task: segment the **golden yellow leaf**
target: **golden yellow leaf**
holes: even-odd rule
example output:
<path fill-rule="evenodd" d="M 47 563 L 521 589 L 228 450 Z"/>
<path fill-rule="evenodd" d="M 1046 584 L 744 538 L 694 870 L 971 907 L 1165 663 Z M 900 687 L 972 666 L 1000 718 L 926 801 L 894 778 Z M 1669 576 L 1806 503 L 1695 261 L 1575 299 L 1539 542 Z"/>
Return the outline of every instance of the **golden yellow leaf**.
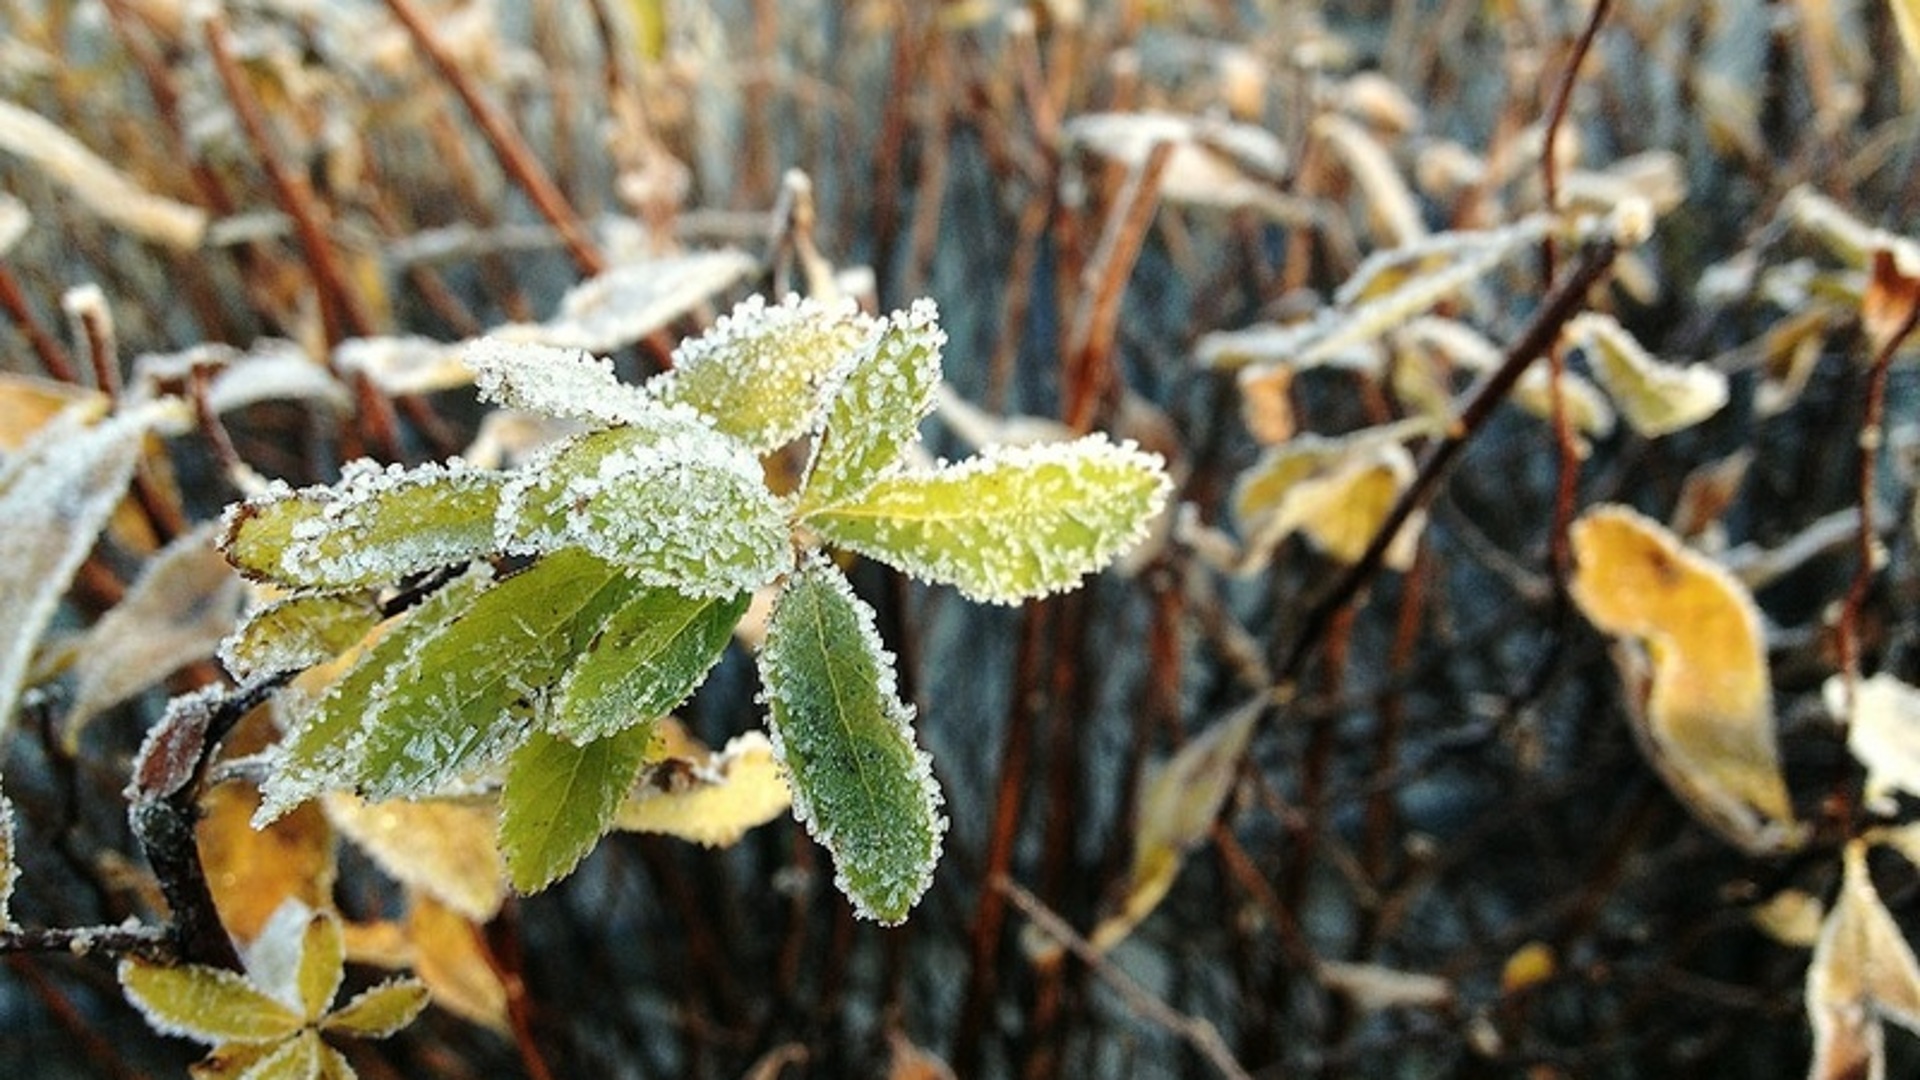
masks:
<path fill-rule="evenodd" d="M 1235 519 L 1247 541 L 1243 570 L 1258 569 L 1285 538 L 1297 531 L 1328 556 L 1345 563 L 1357 562 L 1416 473 L 1412 457 L 1396 439 L 1421 429 L 1394 425 L 1333 439 L 1307 434 L 1270 449 L 1236 481 L 1232 497 Z M 1387 555 L 1387 566 L 1403 570 L 1412 563 L 1421 523 L 1414 517 L 1401 529 Z"/>
<path fill-rule="evenodd" d="M 1814 1035 L 1814 1058 L 1810 1076 L 1822 1080 L 1884 1075 L 1881 1023 L 1890 1020 L 1911 1030 L 1920 1030 L 1920 964 L 1872 883 L 1866 862 L 1868 842 L 1854 839 L 1845 849 L 1842 888 L 1824 925 L 1808 970 L 1805 997 Z"/>
<path fill-rule="evenodd" d="M 103 418 L 110 409 L 110 399 L 99 391 L 39 377 L 12 373 L 0 373 L 0 451 L 12 452 L 21 448 L 31 436 L 63 410 L 78 406 L 80 417 L 89 422 Z"/>
<path fill-rule="evenodd" d="M 1681 365 L 1663 362 L 1651 355 L 1627 329 L 1609 315 L 1588 311 L 1568 321 L 1562 339 L 1584 351 L 1598 382 L 1612 397 L 1626 423 L 1639 434 L 1652 438 L 1693 426 L 1719 411 L 1728 401 L 1728 380 L 1724 373 L 1706 364 Z"/>
<path fill-rule="evenodd" d="M 492 918 L 505 895 L 505 869 L 496 845 L 497 809 L 490 804 L 449 800 L 393 800 L 370 804 L 347 793 L 329 793 L 322 801 L 327 817 L 339 831 L 361 848 L 383 871 L 396 880 L 430 894 L 453 909 L 479 922 Z"/>
<path fill-rule="evenodd" d="M 1628 703 L 1643 750 L 1666 781 L 1697 815 L 1743 849 L 1758 852 L 1790 846 L 1799 838 L 1776 750 L 1769 674 L 1760 619 L 1749 593 L 1723 567 L 1683 547 L 1663 526 L 1624 506 L 1601 506 L 1580 517 L 1570 532 L 1577 568 L 1568 589 L 1587 619 L 1604 632 L 1645 646 L 1648 685 L 1641 688 L 1633 652 L 1621 652 L 1629 682 Z"/>
<path fill-rule="evenodd" d="M 196 837 L 214 903 L 228 932 L 244 944 L 254 939 L 277 908 L 290 897 L 317 911 L 329 905 L 336 873 L 333 832 L 317 807 L 308 804 L 284 816 L 265 829 L 255 830 L 249 822 L 259 803 L 258 791 L 249 783 L 237 781 L 213 785 L 201 799 L 203 816 L 196 828 Z"/>
<path fill-rule="evenodd" d="M 1256 441 L 1265 447 L 1289 440 L 1296 433 L 1296 424 L 1290 394 L 1295 371 L 1287 365 L 1250 366 L 1242 370 L 1236 381 L 1240 392 L 1243 422 Z"/>
<path fill-rule="evenodd" d="M 1504 963 L 1501 975 L 1501 989 L 1504 994 L 1518 993 L 1543 983 L 1552 978 L 1558 969 L 1555 951 L 1546 943 L 1535 940 L 1526 942 L 1513 952 Z"/>
<path fill-rule="evenodd" d="M 415 892 L 409 908 L 405 927 L 416 975 L 426 984 L 436 1004 L 471 1022 L 505 1033 L 508 1029 L 507 992 L 485 950 L 480 928 L 466 916 L 425 894 Z"/>
<path fill-rule="evenodd" d="M 1889 5 L 1901 39 L 1909 57 L 1916 65 L 1920 65 L 1920 0 L 1889 0 Z"/>
<path fill-rule="evenodd" d="M 1244 708 L 1192 739 L 1163 764 L 1143 773 L 1135 826 L 1134 859 L 1119 909 L 1100 923 L 1088 938 L 1096 949 L 1106 950 L 1127 936 L 1165 897 L 1178 873 L 1184 854 L 1205 841 L 1235 782 L 1246 747 L 1262 709 L 1257 705 Z"/>
<path fill-rule="evenodd" d="M 1775 940 L 1784 944 L 1810 949 L 1819 939 L 1826 911 L 1818 897 L 1799 889 L 1788 888 L 1782 890 L 1755 907 L 1749 916 L 1757 928 Z"/>
<path fill-rule="evenodd" d="M 1849 751 L 1868 770 L 1863 796 L 1870 807 L 1890 815 L 1897 809 L 1894 796 L 1897 791 L 1920 796 L 1920 690 L 1884 673 L 1859 681 L 1853 689 L 1850 714 L 1846 714 L 1847 687 L 1841 675 L 1830 678 L 1823 690 L 1830 711 L 1847 724 Z"/>
<path fill-rule="evenodd" d="M 770 742 L 757 730 L 732 738 L 719 754 L 711 752 L 690 737 L 677 722 L 661 724 L 667 751 L 657 765 L 645 773 L 617 812 L 615 827 L 626 831 L 662 833 L 711 847 L 731 846 L 750 829 L 784 815 L 791 806 L 791 793 L 775 760 Z"/>

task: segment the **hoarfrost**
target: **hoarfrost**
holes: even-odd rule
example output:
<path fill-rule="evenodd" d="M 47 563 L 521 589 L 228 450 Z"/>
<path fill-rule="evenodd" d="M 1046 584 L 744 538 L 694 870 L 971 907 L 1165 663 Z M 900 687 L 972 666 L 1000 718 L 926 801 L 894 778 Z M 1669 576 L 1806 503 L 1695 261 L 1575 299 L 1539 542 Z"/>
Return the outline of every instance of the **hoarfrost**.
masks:
<path fill-rule="evenodd" d="M 817 443 L 807 470 L 803 500 L 804 506 L 822 506 L 856 496 L 883 476 L 897 469 L 909 448 L 918 444 L 920 422 L 930 413 L 941 377 L 941 351 L 946 341 L 933 301 L 919 298 L 907 310 L 889 315 L 868 342 L 831 376 L 826 428 Z"/>
<path fill-rule="evenodd" d="M 10 901 L 19 872 L 15 855 L 16 835 L 12 803 L 0 792 L 0 930 L 11 929 L 14 925 L 10 910 Z"/>
<path fill-rule="evenodd" d="M 335 346 L 332 354 L 335 368 L 341 371 L 362 373 L 382 392 L 391 396 L 429 393 L 463 387 L 473 382 L 473 371 L 461 358 L 461 346 L 416 336 L 390 336 L 384 337 L 346 339 Z"/>
<path fill-rule="evenodd" d="M 573 288 L 563 297 L 556 317 L 542 324 L 510 324 L 492 332 L 502 340 L 603 353 L 626 347 L 664 328 L 754 272 L 759 264 L 752 256 L 735 249 L 720 249 L 618 266 Z"/>
<path fill-rule="evenodd" d="M 0 518 L 8 527 L 0 532 L 0 608 L 11 622 L 11 632 L 0 646 L 0 737 L 8 729 L 36 647 L 70 581 L 123 496 L 141 452 L 144 437 L 164 416 L 158 408 L 137 408 L 89 426 L 79 418 L 83 407 L 61 412 L 0 468 Z"/>
<path fill-rule="evenodd" d="M 600 424 L 646 423 L 655 407 L 638 388 L 619 382 L 608 359 L 589 356 L 585 351 L 534 344 L 515 344 L 493 336 L 475 341 L 465 350 L 464 361 L 475 373 L 482 398 L 510 407 L 567 417 L 575 417 Z"/>

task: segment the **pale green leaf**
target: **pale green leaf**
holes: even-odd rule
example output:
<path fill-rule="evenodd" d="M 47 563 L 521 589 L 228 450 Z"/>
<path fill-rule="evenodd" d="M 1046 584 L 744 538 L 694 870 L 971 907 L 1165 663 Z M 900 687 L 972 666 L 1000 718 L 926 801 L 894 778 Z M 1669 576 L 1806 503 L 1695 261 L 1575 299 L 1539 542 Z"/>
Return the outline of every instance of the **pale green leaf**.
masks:
<path fill-rule="evenodd" d="M 343 653 L 365 638 L 381 620 L 381 608 L 372 594 L 365 592 L 300 594 L 277 600 L 249 614 L 238 628 L 220 643 L 218 656 L 229 672 L 241 681 L 307 668 Z"/>
<path fill-rule="evenodd" d="M 528 552 L 577 545 L 615 563 L 643 585 L 671 587 L 696 596 L 728 596 L 769 583 L 788 564 L 790 544 L 785 505 L 767 490 L 758 460 L 743 445 L 708 428 L 688 410 L 666 413 L 659 423 L 614 428 L 575 439 L 524 468 L 508 488 L 500 510 L 500 534 L 507 547 Z"/>
<path fill-rule="evenodd" d="M 413 978 L 397 978 L 374 986 L 360 993 L 325 1018 L 321 1026 L 324 1031 L 345 1033 L 364 1038 L 385 1038 L 399 1031 L 412 1022 L 430 1001 L 431 996 L 425 984 Z"/>
<path fill-rule="evenodd" d="M 911 707 L 898 700 L 892 656 L 881 646 L 871 609 L 857 599 L 843 576 L 825 559 L 816 555 L 790 577 L 771 614 L 759 663 L 772 740 L 792 790 L 795 814 L 834 858 L 837 885 L 861 915 L 889 924 L 901 922 L 930 884 L 947 824 L 926 754 L 914 745 Z"/>
<path fill-rule="evenodd" d="M 524 740 L 567 662 L 587 644 L 608 615 L 634 593 L 636 585 L 607 563 L 575 548 L 552 553 L 483 593 L 458 616 L 435 628 L 384 673 L 358 720 L 360 728 L 339 784 L 371 799 L 431 795 L 472 770 L 496 762 Z"/>
<path fill-rule="evenodd" d="M 115 416 L 96 424 L 85 423 L 86 405 L 78 405 L 60 413 L 0 466 L 0 553 L 0 606 L 9 630 L 0 646 L 0 736 L 8 729 L 34 653 L 70 582 L 124 494 L 155 416 L 145 411 Z"/>
<path fill-rule="evenodd" d="M 227 508 L 221 545 L 230 561 L 249 576 L 298 588 L 342 589 L 390 583 L 413 573 L 495 552 L 494 521 L 504 474 L 454 465 L 427 464 L 410 470 L 361 460 L 349 464 L 337 484 L 294 490 L 279 484 L 267 494 Z"/>
<path fill-rule="evenodd" d="M 643 591 L 614 613 L 588 642 L 561 679 L 544 723 L 548 730 L 581 745 L 666 714 L 688 697 L 718 662 L 751 598 L 746 592 L 727 600 L 693 597 L 665 588 Z"/>
<path fill-rule="evenodd" d="M 1612 396 L 1626 422 L 1640 435 L 1656 437 L 1693 426 L 1719 411 L 1729 400 L 1728 380 L 1724 373 L 1706 364 L 1681 365 L 1666 363 L 1654 358 L 1631 333 L 1609 315 L 1590 312 L 1575 316 L 1563 329 L 1564 338 L 1585 352 L 1599 384 Z"/>
<path fill-rule="evenodd" d="M 129 1001 L 138 1007 L 156 1031 L 215 1045 L 228 1042 L 263 1043 L 286 1039 L 302 1028 L 305 1020 L 292 1008 L 260 990 L 235 972 L 194 965 L 166 966 L 131 957 L 119 965 L 119 980 Z"/>
<path fill-rule="evenodd" d="M 358 660 L 313 703 L 290 707 L 296 723 L 274 752 L 274 766 L 262 787 L 262 804 L 253 822 L 261 828 L 298 804 L 322 792 L 347 785 L 349 759 L 389 671 L 402 663 L 446 623 L 458 617 L 493 581 L 491 568 L 479 563 L 473 569 L 441 587 L 410 612 L 400 617 Z"/>
<path fill-rule="evenodd" d="M 512 757 L 501 799 L 500 844 L 514 888 L 524 893 L 538 892 L 571 871 L 610 827 L 621 801 L 634 781 L 652 738 L 654 724 L 643 722 L 581 747 L 545 732 L 535 732 Z"/>
<path fill-rule="evenodd" d="M 712 419 L 718 430 L 739 439 L 758 452 L 767 453 L 815 429 L 823 412 L 829 375 L 874 333 L 876 321 L 860 313 L 850 302 L 832 306 L 791 296 L 781 305 L 768 306 L 760 296 L 749 297 L 699 337 L 683 343 L 673 354 L 673 368 L 648 382 L 648 388 L 664 401 L 689 405 Z"/>
<path fill-rule="evenodd" d="M 601 427 L 643 419 L 653 408 L 639 387 L 619 382 L 608 359 L 591 357 L 583 350 L 483 338 L 469 345 L 463 359 L 475 374 L 481 397 L 508 407 L 585 420 Z"/>
<path fill-rule="evenodd" d="M 802 509 L 811 509 L 847 501 L 899 466 L 905 452 L 918 441 L 918 425 L 931 409 L 940 379 L 940 351 L 946 341 L 932 301 L 918 300 L 909 310 L 889 316 L 856 354 L 836 372 L 824 429 L 816 446 L 803 488 Z"/>
<path fill-rule="evenodd" d="M 1160 509 L 1171 485 L 1159 457 L 1091 435 L 1072 443 L 997 449 L 934 473 L 901 473 L 884 478 L 856 498 L 817 510 L 805 519 L 824 539 L 880 560 L 926 580 L 952 584 L 972 599 L 1009 603 L 1071 588 L 1145 537 L 1146 524 Z"/>

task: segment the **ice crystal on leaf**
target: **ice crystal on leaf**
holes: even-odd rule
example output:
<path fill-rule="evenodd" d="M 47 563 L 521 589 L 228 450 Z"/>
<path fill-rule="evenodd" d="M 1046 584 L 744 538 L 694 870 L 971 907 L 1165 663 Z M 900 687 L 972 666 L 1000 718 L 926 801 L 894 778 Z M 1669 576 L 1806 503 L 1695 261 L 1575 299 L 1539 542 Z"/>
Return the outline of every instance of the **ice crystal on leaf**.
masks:
<path fill-rule="evenodd" d="M 1159 509 L 1170 486 L 1156 456 L 1094 436 L 1068 443 L 990 450 L 978 457 L 932 473 L 901 473 L 880 480 L 856 499 L 816 511 L 805 520 L 827 540 L 894 565 L 925 580 L 953 584 L 969 598 L 1007 604 L 1075 587 L 1083 576 L 1102 567 L 1144 537 L 1146 523 Z"/>
<path fill-rule="evenodd" d="M 591 357 L 585 351 L 483 338 L 467 348 L 465 362 L 474 372 L 482 398 L 513 408 L 585 420 L 599 425 L 644 422 L 653 410 L 639 388 L 619 382 L 608 359 Z"/>
<path fill-rule="evenodd" d="M 768 307 L 760 296 L 749 297 L 702 336 L 682 344 L 673 355 L 673 368 L 646 384 L 661 401 L 689 405 L 712 419 L 715 427 L 759 452 L 769 452 L 817 428 L 830 375 L 875 332 L 877 324 L 849 303 L 832 306 L 791 296 L 780 305 Z"/>
<path fill-rule="evenodd" d="M 929 885 L 947 825 L 927 755 L 915 746 L 911 725 L 914 710 L 897 698 L 893 661 L 874 628 L 874 613 L 855 596 L 845 578 L 824 557 L 814 556 L 790 578 L 773 611 L 759 660 L 772 740 L 793 792 L 794 813 L 834 857 L 837 885 L 861 915 L 888 924 L 899 923 Z"/>
<path fill-rule="evenodd" d="M 301 670 L 343 653 L 366 636 L 380 620 L 380 608 L 370 593 L 358 592 L 298 594 L 273 601 L 251 612 L 238 628 L 219 643 L 218 658 L 231 674 L 243 681 L 269 675 Z"/>
<path fill-rule="evenodd" d="M 394 581 L 416 572 L 485 555 L 496 549 L 491 511 L 505 479 L 501 474 L 468 468 L 457 460 L 446 465 L 430 464 L 412 469 L 360 461 L 349 464 L 337 484 L 293 490 L 280 484 L 266 494 L 227 508 L 221 545 L 231 563 L 253 578 L 306 588 L 336 589 L 364 587 Z"/>
<path fill-rule="evenodd" d="M 905 452 L 918 441 L 918 425 L 932 409 L 940 375 L 940 351 L 946 342 L 932 301 L 920 300 L 907 311 L 889 317 L 865 346 L 835 373 L 825 425 L 808 470 L 802 498 L 802 509 L 829 505 L 857 495 L 898 466 Z"/>

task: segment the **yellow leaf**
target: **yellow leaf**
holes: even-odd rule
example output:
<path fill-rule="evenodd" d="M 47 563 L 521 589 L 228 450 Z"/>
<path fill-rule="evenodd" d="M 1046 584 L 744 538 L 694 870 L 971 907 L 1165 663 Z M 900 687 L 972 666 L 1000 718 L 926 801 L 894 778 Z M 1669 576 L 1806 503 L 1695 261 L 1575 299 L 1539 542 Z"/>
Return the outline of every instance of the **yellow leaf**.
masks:
<path fill-rule="evenodd" d="M 1920 65 L 1920 0 L 1889 0 L 1889 5 L 1902 41 L 1909 57 L 1915 64 Z"/>
<path fill-rule="evenodd" d="M 791 793 L 774 758 L 771 743 L 757 730 L 732 738 L 720 753 L 712 753 L 685 734 L 676 722 L 670 741 L 678 743 L 659 766 L 646 773 L 620 808 L 614 826 L 627 831 L 663 833 L 711 847 L 725 847 L 737 842 L 747 830 L 782 816 L 791 807 Z"/>
<path fill-rule="evenodd" d="M 382 870 L 396 880 L 426 892 L 471 919 L 484 922 L 498 911 L 505 890 L 505 869 L 496 845 L 497 810 L 491 805 L 450 800 L 392 800 L 372 804 L 345 793 L 329 793 L 322 801 L 327 816 L 337 829 L 365 851 Z"/>
<path fill-rule="evenodd" d="M 1637 735 L 1655 768 L 1694 812 L 1741 848 L 1756 852 L 1789 847 L 1799 839 L 1775 744 L 1770 679 L 1759 615 L 1748 593 L 1723 567 L 1685 548 L 1664 527 L 1623 506 L 1602 506 L 1583 515 L 1570 532 L 1577 565 L 1569 592 L 1586 617 L 1603 632 L 1643 644 L 1651 669 L 1643 697 L 1632 653 L 1622 653 L 1630 683 L 1628 699 Z"/>
<path fill-rule="evenodd" d="M 1900 267 L 1895 250 L 1880 246 L 1873 251 L 1870 277 L 1861 305 L 1862 324 L 1876 353 L 1898 343 L 1920 303 L 1920 277 Z"/>
<path fill-rule="evenodd" d="M 1133 863 L 1120 909 L 1097 926 L 1089 939 L 1096 949 L 1106 950 L 1121 940 L 1151 912 L 1170 889 L 1185 853 L 1205 841 L 1233 786 L 1246 747 L 1262 709 L 1257 705 L 1246 707 L 1191 740 L 1163 764 L 1143 774 L 1137 816 Z"/>
<path fill-rule="evenodd" d="M 1802 948 L 1812 948 L 1819 939 L 1825 914 L 1824 906 L 1818 898 L 1802 890 L 1790 888 L 1782 890 L 1754 908 L 1749 917 L 1755 926 L 1777 942 Z"/>
<path fill-rule="evenodd" d="M 1703 364 L 1682 366 L 1658 361 L 1612 316 L 1589 312 L 1575 317 L 1564 327 L 1563 338 L 1584 351 L 1599 383 L 1612 396 L 1627 424 L 1642 436 L 1655 437 L 1693 426 L 1720 410 L 1728 401 L 1728 382 L 1723 372 Z"/>
<path fill-rule="evenodd" d="M 508 1030 L 507 992 L 484 948 L 478 927 L 462 914 L 424 894 L 416 893 L 407 914 L 406 933 L 411 943 L 415 973 L 428 988 L 436 1004 L 462 1018 L 505 1034 Z"/>
<path fill-rule="evenodd" d="M 216 908 L 227 931 L 244 944 L 256 937 L 274 911 L 289 897 L 317 910 L 330 902 L 336 871 L 332 831 L 317 807 L 309 805 L 296 809 L 264 829 L 255 830 L 249 822 L 260 801 L 253 785 L 237 781 L 212 786 L 201 799 L 202 817 L 195 830 L 199 849 Z"/>
<path fill-rule="evenodd" d="M 77 407 L 77 415 L 88 423 L 106 416 L 111 404 L 109 398 L 99 391 L 39 377 L 10 373 L 0 373 L 0 450 L 10 453 L 21 448 L 33 434 L 65 409 Z"/>
<path fill-rule="evenodd" d="M 302 938 L 296 986 L 301 1007 L 309 1020 L 317 1019 L 326 1012 L 339 988 L 342 979 L 345 957 L 340 921 L 329 913 L 315 913 L 309 919 Z"/>
<path fill-rule="evenodd" d="M 1875 888 L 1866 866 L 1867 842 L 1855 839 L 1845 849 L 1843 879 L 1840 892 L 1822 930 L 1808 972 L 1805 995 L 1815 1043 L 1811 1076 L 1819 1080 L 1883 1075 L 1881 1023 L 1887 1019 L 1911 1030 L 1920 1030 L 1920 964 Z"/>
<path fill-rule="evenodd" d="M 1512 953 L 1503 965 L 1501 976 L 1501 989 L 1504 994 L 1515 994 L 1541 984 L 1552 978 L 1557 970 L 1557 957 L 1552 947 L 1538 940 L 1526 942 Z"/>
<path fill-rule="evenodd" d="M 290 1007 L 261 991 L 236 972 L 191 965 L 169 967 L 130 957 L 119 966 L 119 980 L 129 1000 L 140 1009 L 152 1027 L 161 1033 L 193 1039 L 208 1044 L 277 1042 L 301 1030 L 305 1020 Z"/>
<path fill-rule="evenodd" d="M 405 1028 L 429 1002 L 429 990 L 422 982 L 410 978 L 392 979 L 363 991 L 337 1010 L 326 1016 L 321 1025 L 322 1030 L 344 1033 L 369 1038 L 383 1038 Z"/>
<path fill-rule="evenodd" d="M 1424 428 L 1393 425 L 1334 439 L 1308 434 L 1271 448 L 1236 481 L 1232 497 L 1235 519 L 1247 541 L 1241 569 L 1248 572 L 1263 565 L 1286 536 L 1299 531 L 1317 548 L 1342 563 L 1357 562 L 1385 521 L 1390 510 L 1416 474 L 1412 457 L 1397 439 Z M 1421 524 L 1417 517 L 1402 528 L 1387 556 L 1387 565 L 1398 570 L 1411 565 Z"/>

